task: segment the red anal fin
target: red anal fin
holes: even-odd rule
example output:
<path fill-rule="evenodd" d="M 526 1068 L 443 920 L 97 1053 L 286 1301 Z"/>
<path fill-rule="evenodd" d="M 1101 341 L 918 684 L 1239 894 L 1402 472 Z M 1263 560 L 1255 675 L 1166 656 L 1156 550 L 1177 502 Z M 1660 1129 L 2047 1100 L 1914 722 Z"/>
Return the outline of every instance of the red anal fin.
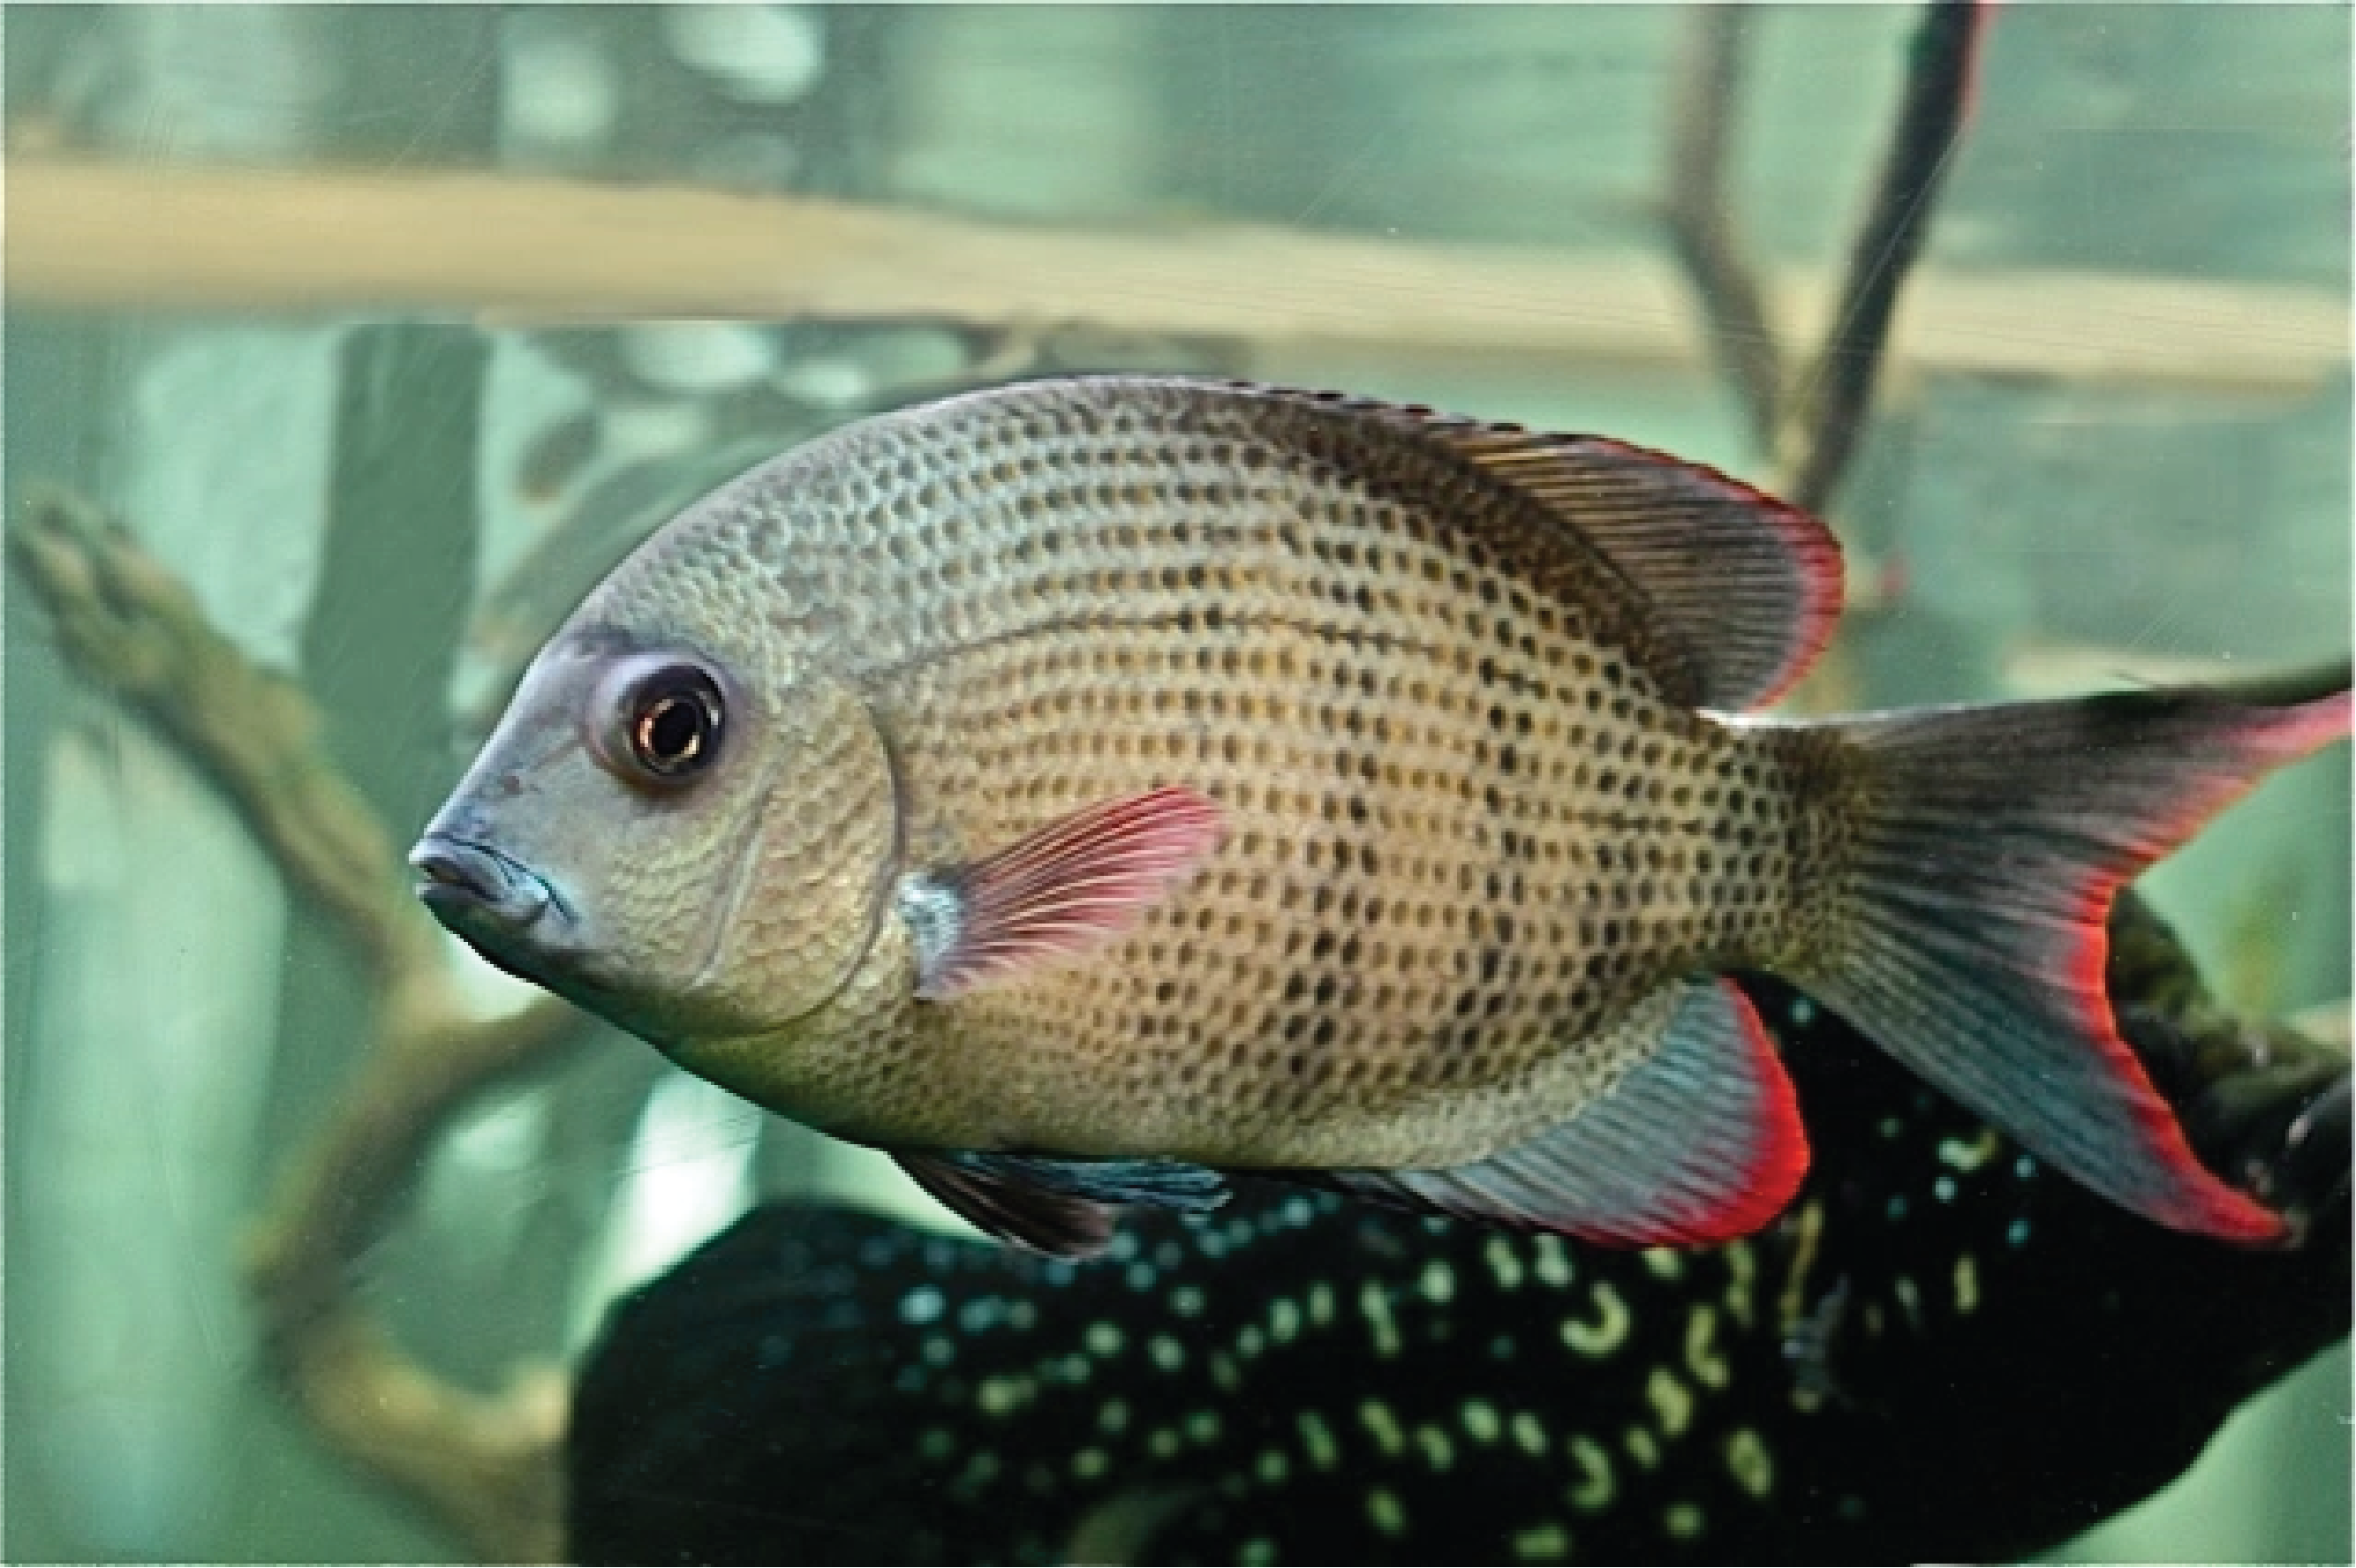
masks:
<path fill-rule="evenodd" d="M 1749 999 L 1732 981 L 1687 985 L 1655 1051 L 1593 1103 L 1536 1137 L 1472 1164 L 1443 1169 L 1338 1172 L 1333 1179 L 1346 1189 L 1490 1223 L 1564 1232 L 1607 1245 L 1709 1244 L 1746 1235 L 1768 1223 L 1789 1203 L 1807 1168 L 1810 1154 L 1794 1092 L 1771 1038 Z"/>
<path fill-rule="evenodd" d="M 1044 961 L 1078 955 L 1123 932 L 1205 862 L 1219 845 L 1224 819 L 1216 802 L 1184 786 L 1165 786 L 1141 795 L 1100 803 L 1057 820 L 1000 852 L 937 877 L 914 878 L 902 892 L 901 909 L 916 932 L 920 971 L 916 996 L 942 1001 Z"/>

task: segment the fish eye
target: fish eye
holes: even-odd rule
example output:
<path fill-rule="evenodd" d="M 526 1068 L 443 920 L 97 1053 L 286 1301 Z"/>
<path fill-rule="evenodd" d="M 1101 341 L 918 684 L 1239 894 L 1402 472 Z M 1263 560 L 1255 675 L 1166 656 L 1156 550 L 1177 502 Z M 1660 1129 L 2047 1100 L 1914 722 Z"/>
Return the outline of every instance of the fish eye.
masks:
<path fill-rule="evenodd" d="M 691 773 L 708 763 L 718 741 L 721 715 L 717 696 L 705 682 L 644 693 L 633 713 L 631 738 L 635 756 L 648 771 L 666 777 Z"/>
<path fill-rule="evenodd" d="M 708 671 L 693 663 L 667 657 L 658 662 L 631 659 L 605 683 L 615 698 L 606 709 L 610 728 L 594 749 L 608 768 L 630 782 L 667 785 L 681 783 L 708 768 L 718 757 L 725 728 L 725 709 L 719 684 Z"/>

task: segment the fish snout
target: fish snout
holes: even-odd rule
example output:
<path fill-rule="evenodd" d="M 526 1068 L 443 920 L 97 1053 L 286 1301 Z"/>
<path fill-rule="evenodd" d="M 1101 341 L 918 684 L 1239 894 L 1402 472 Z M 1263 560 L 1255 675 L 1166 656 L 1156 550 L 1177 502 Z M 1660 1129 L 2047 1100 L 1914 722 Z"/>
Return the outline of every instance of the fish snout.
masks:
<path fill-rule="evenodd" d="M 412 849 L 408 862 L 420 874 L 415 891 L 439 919 L 486 921 L 509 932 L 519 932 L 533 924 L 557 901 L 551 885 L 527 867 L 487 845 L 431 831 Z"/>

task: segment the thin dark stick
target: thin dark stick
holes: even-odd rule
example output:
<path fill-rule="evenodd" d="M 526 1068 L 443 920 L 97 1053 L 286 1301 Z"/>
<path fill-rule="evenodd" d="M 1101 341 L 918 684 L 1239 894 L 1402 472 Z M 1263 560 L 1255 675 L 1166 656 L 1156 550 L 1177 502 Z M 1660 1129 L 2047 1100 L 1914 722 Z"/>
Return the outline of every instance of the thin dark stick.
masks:
<path fill-rule="evenodd" d="M 1741 86 L 1747 19 L 1734 7 L 1714 5 L 1694 12 L 1680 49 L 1670 121 L 1667 220 L 1670 239 L 1704 312 L 1712 355 L 1742 400 L 1759 447 L 1772 450 L 1777 432 L 1783 385 L 1783 353 L 1766 317 L 1762 290 L 1733 222 L 1725 171 L 1727 148 Z"/>
<path fill-rule="evenodd" d="M 1933 0 L 1912 45 L 1901 111 L 1867 215 L 1851 253 L 1841 299 L 1827 340 L 1789 406 L 1778 443 L 1786 498 L 1811 511 L 1826 507 L 1853 453 L 1871 403 L 1897 300 L 1928 227 L 1939 186 L 1967 113 L 1986 15 L 1978 0 Z"/>

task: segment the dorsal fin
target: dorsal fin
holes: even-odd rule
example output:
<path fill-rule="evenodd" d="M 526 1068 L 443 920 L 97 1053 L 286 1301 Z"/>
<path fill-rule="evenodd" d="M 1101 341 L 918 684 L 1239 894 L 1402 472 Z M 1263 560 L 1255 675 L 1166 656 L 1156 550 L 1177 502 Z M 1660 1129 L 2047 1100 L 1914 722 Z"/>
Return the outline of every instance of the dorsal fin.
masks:
<path fill-rule="evenodd" d="M 1675 667 L 1654 671 L 1669 697 L 1693 705 L 1736 710 L 1764 705 L 1781 695 L 1810 667 L 1833 632 L 1842 601 L 1842 558 L 1837 540 L 1818 518 L 1712 468 L 1607 437 L 1547 434 L 1375 400 L 1237 383 L 1234 389 L 1375 420 L 1436 442 L 1534 502 L 1615 568 L 1639 600 Z"/>

